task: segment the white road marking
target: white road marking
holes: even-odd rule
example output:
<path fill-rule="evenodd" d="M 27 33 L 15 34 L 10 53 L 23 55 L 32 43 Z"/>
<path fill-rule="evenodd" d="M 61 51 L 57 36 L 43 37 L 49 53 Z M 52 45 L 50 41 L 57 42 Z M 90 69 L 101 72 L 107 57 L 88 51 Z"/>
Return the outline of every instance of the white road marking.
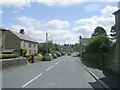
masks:
<path fill-rule="evenodd" d="M 21 87 L 25 87 L 32 82 L 42 75 L 44 73 L 40 73 L 40 74 L 28 82 L 24 85 Z"/>
<path fill-rule="evenodd" d="M 54 68 L 53 64 L 52 66 L 45 70 L 47 70 L 47 71 L 51 69 L 53 66 Z"/>
<path fill-rule="evenodd" d="M 60 62 L 56 62 L 55 65 L 56 65 Z"/>

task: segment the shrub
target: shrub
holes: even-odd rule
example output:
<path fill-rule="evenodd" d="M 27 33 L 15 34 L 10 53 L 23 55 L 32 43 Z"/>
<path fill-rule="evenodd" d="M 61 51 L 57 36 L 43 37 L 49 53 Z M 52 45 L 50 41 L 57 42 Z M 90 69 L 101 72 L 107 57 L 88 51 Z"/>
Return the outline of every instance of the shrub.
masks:
<path fill-rule="evenodd" d="M 0 54 L 0 59 L 5 59 L 12 58 L 16 58 L 17 56 L 17 54 Z"/>
<path fill-rule="evenodd" d="M 86 52 L 91 53 L 103 53 L 104 51 L 104 53 L 108 51 L 108 49 L 110 46 L 110 41 L 106 36 L 100 35 L 92 38 L 91 38 L 86 48 Z"/>
<path fill-rule="evenodd" d="M 44 61 L 49 61 L 53 60 L 53 58 L 51 54 L 49 53 L 48 53 L 44 55 Z"/>
<path fill-rule="evenodd" d="M 21 56 L 25 57 L 27 53 L 27 49 L 21 48 L 23 49 L 20 49 Z"/>
<path fill-rule="evenodd" d="M 43 55 L 42 54 L 38 54 L 37 57 L 39 60 L 40 61 L 44 60 L 43 59 Z"/>

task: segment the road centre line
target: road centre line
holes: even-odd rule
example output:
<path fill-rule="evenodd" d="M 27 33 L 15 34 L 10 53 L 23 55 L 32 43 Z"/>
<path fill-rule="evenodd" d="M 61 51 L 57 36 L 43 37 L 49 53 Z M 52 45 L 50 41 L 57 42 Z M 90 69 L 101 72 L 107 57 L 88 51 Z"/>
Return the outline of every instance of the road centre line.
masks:
<path fill-rule="evenodd" d="M 53 64 L 52 66 L 45 70 L 47 70 L 47 71 L 51 69 L 53 66 L 54 68 Z"/>
<path fill-rule="evenodd" d="M 60 62 L 56 62 L 55 65 L 56 65 Z"/>
<path fill-rule="evenodd" d="M 23 87 L 25 87 L 32 82 L 41 76 L 43 73 L 41 73 L 34 78 L 22 86 Z"/>

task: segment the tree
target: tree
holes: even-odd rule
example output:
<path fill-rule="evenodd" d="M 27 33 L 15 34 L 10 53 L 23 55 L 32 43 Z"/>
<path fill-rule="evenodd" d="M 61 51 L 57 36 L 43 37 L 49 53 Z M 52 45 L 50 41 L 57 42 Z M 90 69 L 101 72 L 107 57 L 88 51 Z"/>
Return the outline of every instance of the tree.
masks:
<path fill-rule="evenodd" d="M 109 32 L 111 32 L 110 36 L 111 36 L 113 40 L 116 39 L 116 30 L 115 25 L 111 27 L 111 31 Z"/>
<path fill-rule="evenodd" d="M 104 28 L 102 27 L 98 27 L 100 26 L 96 27 L 96 28 L 93 33 L 92 36 L 93 37 L 100 35 L 108 36 L 107 35 L 107 34 Z"/>
<path fill-rule="evenodd" d="M 101 35 L 91 38 L 87 46 L 85 51 L 88 53 L 106 53 L 108 50 L 111 44 L 110 39 L 109 41 L 109 37 L 108 39 L 107 37 L 103 35 Z"/>

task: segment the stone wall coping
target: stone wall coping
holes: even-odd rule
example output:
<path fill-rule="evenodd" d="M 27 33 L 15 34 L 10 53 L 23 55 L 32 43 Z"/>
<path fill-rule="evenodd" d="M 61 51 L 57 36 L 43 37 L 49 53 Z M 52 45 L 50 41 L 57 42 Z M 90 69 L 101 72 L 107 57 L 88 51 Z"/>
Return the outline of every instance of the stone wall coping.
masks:
<path fill-rule="evenodd" d="M 18 57 L 20 58 L 14 58 L 4 59 L 0 59 L 0 61 L 7 61 L 12 60 L 23 59 L 27 59 L 23 57 Z"/>

